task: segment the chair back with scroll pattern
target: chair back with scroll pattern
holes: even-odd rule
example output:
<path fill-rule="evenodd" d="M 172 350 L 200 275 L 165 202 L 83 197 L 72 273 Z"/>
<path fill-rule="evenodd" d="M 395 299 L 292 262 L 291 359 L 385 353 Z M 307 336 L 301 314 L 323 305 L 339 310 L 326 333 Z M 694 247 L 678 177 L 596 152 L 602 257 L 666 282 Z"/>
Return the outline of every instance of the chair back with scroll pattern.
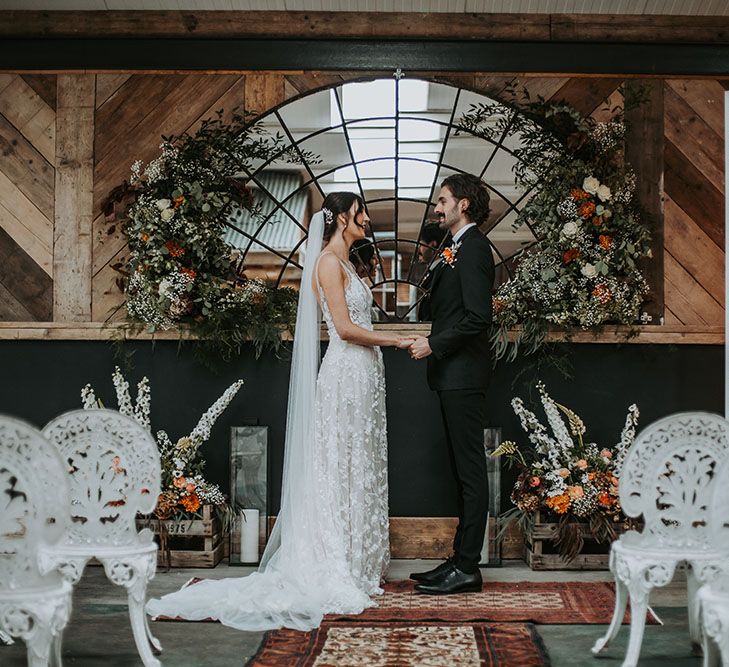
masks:
<path fill-rule="evenodd" d="M 54 544 L 62 537 L 66 525 L 69 503 L 69 484 L 62 460 L 55 448 L 37 429 L 21 420 L 11 417 L 0 415 L 0 592 L 47 586 L 51 582 L 60 582 L 60 574 L 42 575 L 38 567 L 38 554 L 41 547 Z"/>
<path fill-rule="evenodd" d="M 65 545 L 74 546 L 93 545 L 110 547 L 134 544 L 139 542 L 135 519 L 138 512 L 150 513 L 156 505 L 161 483 L 160 456 L 155 440 L 146 429 L 133 419 L 113 410 L 105 409 L 67 411 L 44 426 L 43 434 L 55 445 L 68 469 L 71 500 L 70 523 L 63 540 Z"/>
<path fill-rule="evenodd" d="M 721 416 L 703 412 L 687 412 L 669 416 L 652 423 L 639 434 L 625 458 L 620 479 L 620 502 L 626 514 L 633 517 L 642 515 L 645 523 L 643 537 L 656 546 L 703 550 L 712 550 L 711 515 L 712 495 L 716 487 L 721 464 L 729 458 L 729 423 Z"/>

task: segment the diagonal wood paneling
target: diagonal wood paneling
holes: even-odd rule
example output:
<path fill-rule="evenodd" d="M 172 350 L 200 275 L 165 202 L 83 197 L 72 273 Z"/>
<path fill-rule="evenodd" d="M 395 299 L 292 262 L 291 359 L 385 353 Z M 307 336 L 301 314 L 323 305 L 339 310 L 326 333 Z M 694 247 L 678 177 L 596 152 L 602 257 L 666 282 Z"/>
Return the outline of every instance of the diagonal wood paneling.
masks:
<path fill-rule="evenodd" d="M 133 75 L 124 81 L 117 75 L 99 75 L 96 81 L 97 102 L 95 148 L 93 281 L 92 286 L 92 317 L 94 321 L 105 321 L 123 299 L 115 281 L 120 275 L 111 267 L 123 259 L 126 252 L 125 240 L 117 228 L 111 235 L 100 211 L 100 205 L 111 190 L 129 176 L 130 165 L 137 159 L 146 163 L 158 155 L 161 136 L 194 131 L 203 119 L 210 117 L 222 107 L 229 115 L 233 108 L 242 106 L 245 100 L 245 77 L 238 75 L 191 74 L 187 75 Z M 103 102 L 99 103 L 98 95 L 107 96 Z M 122 318 L 123 312 L 119 311 L 114 319 Z"/>
<path fill-rule="evenodd" d="M 16 319 L 47 320 L 52 318 L 53 224 L 55 185 L 55 139 L 56 121 L 55 76 L 0 74 L 0 233 L 0 259 L 2 263 L 0 281 L 0 320 Z"/>
<path fill-rule="evenodd" d="M 665 152 L 665 282 L 667 321 L 720 327 L 724 322 L 724 130 L 723 87 L 717 81 L 701 80 L 667 80 L 664 86 Z"/>

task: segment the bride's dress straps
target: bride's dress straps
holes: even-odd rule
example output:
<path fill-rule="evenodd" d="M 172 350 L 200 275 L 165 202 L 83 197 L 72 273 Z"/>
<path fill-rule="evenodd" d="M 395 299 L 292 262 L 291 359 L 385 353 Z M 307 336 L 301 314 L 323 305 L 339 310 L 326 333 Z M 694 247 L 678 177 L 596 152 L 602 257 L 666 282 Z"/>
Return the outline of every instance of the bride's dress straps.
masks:
<path fill-rule="evenodd" d="M 314 277 L 318 295 L 323 291 L 320 284 L 319 277 L 319 263 L 321 259 L 325 254 L 329 254 L 333 255 L 344 269 L 346 280 L 344 287 L 346 289 L 349 285 L 351 281 L 351 268 L 333 252 L 328 250 L 325 250 L 321 252 L 316 260 L 314 267 Z"/>

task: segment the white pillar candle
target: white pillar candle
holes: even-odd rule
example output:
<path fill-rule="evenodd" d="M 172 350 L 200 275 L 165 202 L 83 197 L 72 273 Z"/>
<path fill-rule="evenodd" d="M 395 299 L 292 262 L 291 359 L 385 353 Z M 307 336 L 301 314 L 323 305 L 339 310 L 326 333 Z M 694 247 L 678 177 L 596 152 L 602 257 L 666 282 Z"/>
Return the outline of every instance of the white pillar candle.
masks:
<path fill-rule="evenodd" d="M 245 509 L 241 511 L 240 522 L 240 558 L 242 563 L 256 563 L 259 559 L 259 510 L 255 509 Z"/>

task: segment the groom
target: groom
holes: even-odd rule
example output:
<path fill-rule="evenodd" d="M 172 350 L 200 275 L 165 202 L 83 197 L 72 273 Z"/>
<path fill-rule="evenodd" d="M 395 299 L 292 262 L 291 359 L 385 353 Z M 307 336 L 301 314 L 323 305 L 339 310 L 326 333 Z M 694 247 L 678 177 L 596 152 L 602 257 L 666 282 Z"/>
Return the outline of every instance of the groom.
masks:
<path fill-rule="evenodd" d="M 488 509 L 487 467 L 483 436 L 486 419 L 486 392 L 492 369 L 489 334 L 492 317 L 492 294 L 494 279 L 494 265 L 490 244 L 478 228 L 489 215 L 489 197 L 485 184 L 472 174 L 455 174 L 443 180 L 435 210 L 441 227 L 450 233 L 453 242 L 439 256 L 425 285 L 430 289 L 428 308 L 432 324 L 431 336 L 417 338 L 409 349 L 413 359 L 428 358 L 427 376 L 430 388 L 438 393 L 453 474 L 457 483 L 459 520 L 453 544 L 454 553 L 444 563 L 429 571 L 410 575 L 417 583 L 416 590 L 430 594 L 446 594 L 481 591 L 482 579 L 478 566 L 485 533 Z"/>

